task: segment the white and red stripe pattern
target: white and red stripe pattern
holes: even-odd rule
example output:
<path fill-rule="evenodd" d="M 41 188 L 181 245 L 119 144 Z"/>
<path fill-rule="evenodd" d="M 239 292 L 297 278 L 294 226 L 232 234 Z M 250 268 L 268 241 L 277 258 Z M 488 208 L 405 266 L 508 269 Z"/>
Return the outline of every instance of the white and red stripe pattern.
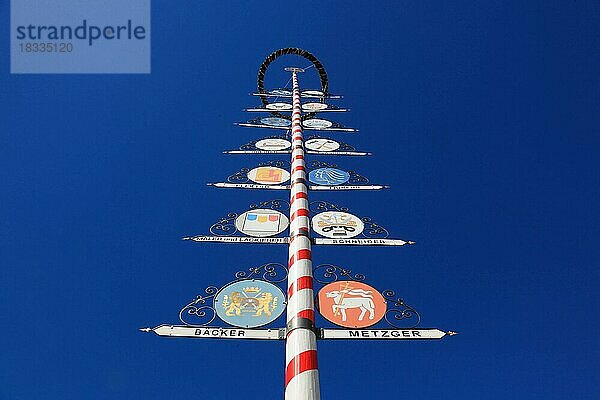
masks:
<path fill-rule="evenodd" d="M 292 73 L 293 85 L 292 142 L 290 208 L 290 229 L 288 291 L 287 318 L 288 333 L 286 343 L 285 400 L 320 400 L 320 395 L 316 346 L 316 336 L 314 330 L 314 302 L 308 194 L 302 132 L 300 95 L 296 71 Z"/>

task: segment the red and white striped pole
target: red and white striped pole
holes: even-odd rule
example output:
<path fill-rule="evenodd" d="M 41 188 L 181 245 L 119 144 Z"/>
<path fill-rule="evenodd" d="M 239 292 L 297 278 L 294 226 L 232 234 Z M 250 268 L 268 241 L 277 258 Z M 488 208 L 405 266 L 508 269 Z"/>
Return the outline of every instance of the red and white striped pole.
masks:
<path fill-rule="evenodd" d="M 295 68 L 289 68 L 292 72 L 293 90 L 292 139 L 290 213 L 290 228 L 288 290 L 286 356 L 285 387 L 285 400 L 320 400 L 319 380 L 317 363 L 316 336 L 314 329 L 315 312 L 314 303 L 308 193 L 302 132 L 300 95 L 297 77 L 297 72 L 303 71 Z"/>

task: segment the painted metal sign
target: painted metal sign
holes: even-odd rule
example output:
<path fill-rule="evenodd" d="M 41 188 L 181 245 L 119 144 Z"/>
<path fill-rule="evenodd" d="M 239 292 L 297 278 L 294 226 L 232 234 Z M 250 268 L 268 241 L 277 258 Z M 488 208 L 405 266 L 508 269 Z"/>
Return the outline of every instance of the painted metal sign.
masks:
<path fill-rule="evenodd" d="M 253 169 L 248 172 L 247 177 L 254 182 L 259 184 L 270 185 L 275 185 L 280 184 L 289 180 L 290 176 L 289 172 L 281 168 L 268 166 L 262 166 Z"/>
<path fill-rule="evenodd" d="M 257 141 L 254 146 L 258 149 L 268 151 L 279 151 L 289 149 L 291 146 L 291 142 L 287 140 L 279 138 L 268 138 Z"/>
<path fill-rule="evenodd" d="M 309 102 L 311 103 L 306 103 L 302 104 L 302 107 L 303 111 L 310 112 L 315 112 L 322 111 L 328 108 L 328 105 L 323 103 Z"/>
<path fill-rule="evenodd" d="M 316 129 L 325 129 L 329 128 L 333 126 L 332 122 L 327 120 L 315 118 L 311 119 L 310 119 L 303 121 L 303 125 L 305 128 Z"/>
<path fill-rule="evenodd" d="M 314 90 L 306 90 L 302 92 L 302 96 L 307 97 L 321 97 L 325 96 L 323 92 L 322 91 Z"/>
<path fill-rule="evenodd" d="M 289 237 L 250 237 L 228 236 L 221 236 L 199 235 L 194 236 L 184 237 L 183 236 L 182 240 L 186 240 L 198 242 L 210 242 L 233 243 L 245 243 L 268 244 L 289 244 Z"/>
<path fill-rule="evenodd" d="M 314 139 L 310 139 L 305 142 L 305 146 L 307 149 L 319 152 L 332 152 L 338 150 L 341 144 L 336 141 L 330 139 L 324 138 L 316 138 Z"/>
<path fill-rule="evenodd" d="M 309 172 L 309 181 L 317 185 L 333 185 L 331 186 L 340 185 L 346 183 L 350 179 L 350 175 L 348 172 L 335 168 L 329 168 L 318 168 L 313 170 Z"/>
<path fill-rule="evenodd" d="M 286 299 L 282 291 L 275 285 L 266 281 L 256 280 L 242 280 L 226 286 L 217 293 L 214 300 L 214 308 L 218 316 L 225 322 L 231 325 L 244 328 L 249 328 L 263 326 L 277 319 L 284 311 L 286 307 Z"/>
<path fill-rule="evenodd" d="M 319 245 L 356 245 L 379 246 L 396 246 L 411 245 L 416 242 L 410 241 L 406 241 L 399 239 L 375 238 L 347 238 L 349 239 L 341 238 L 314 238 L 313 240 L 314 244 Z"/>
<path fill-rule="evenodd" d="M 319 292 L 318 297 L 319 311 L 324 318 L 338 325 L 351 328 L 363 328 L 373 325 L 381 320 L 385 316 L 386 310 L 386 301 L 382 295 L 374 288 L 364 283 L 355 281 L 337 281 L 324 286 Z"/>
<path fill-rule="evenodd" d="M 289 226 L 289 220 L 283 213 L 270 209 L 255 209 L 244 212 L 235 219 L 235 226 L 237 230 L 249 236 L 256 237 L 265 237 L 274 236 L 284 231 Z"/>
<path fill-rule="evenodd" d="M 265 125 L 276 127 L 287 127 L 291 126 L 291 121 L 287 119 L 283 118 L 275 117 L 265 117 L 260 119 L 260 122 Z"/>
<path fill-rule="evenodd" d="M 195 327 L 176 325 L 161 325 L 154 328 L 142 328 L 141 331 L 146 332 L 153 332 L 159 336 L 172 337 L 201 338 L 236 339 L 257 339 L 280 340 L 285 339 L 285 329 L 253 329 L 213 327 Z"/>
<path fill-rule="evenodd" d="M 320 338 L 325 339 L 347 339 L 380 340 L 416 340 L 439 339 L 448 336 L 453 336 L 457 332 L 450 331 L 446 332 L 435 328 L 423 329 L 411 328 L 413 329 L 357 329 L 353 330 L 339 329 L 321 329 L 320 334 Z"/>
<path fill-rule="evenodd" d="M 323 236 L 330 238 L 344 239 L 348 238 L 352 238 L 362 233 L 364 228 L 364 224 L 361 219 L 352 214 L 336 211 L 327 211 L 315 215 L 312 219 L 312 227 L 315 232 Z"/>
<path fill-rule="evenodd" d="M 280 111 L 287 111 L 292 110 L 293 107 L 292 104 L 287 103 L 275 102 L 276 103 L 271 103 L 266 105 L 265 107 L 267 110 Z"/>
<path fill-rule="evenodd" d="M 255 96 L 266 97 L 283 97 L 287 98 L 292 97 L 292 91 L 285 89 L 277 89 L 259 93 L 251 93 Z M 324 95 L 323 91 L 315 90 L 306 90 L 302 92 L 302 97 L 307 98 L 323 98 L 338 99 L 343 96 L 331 94 Z"/>

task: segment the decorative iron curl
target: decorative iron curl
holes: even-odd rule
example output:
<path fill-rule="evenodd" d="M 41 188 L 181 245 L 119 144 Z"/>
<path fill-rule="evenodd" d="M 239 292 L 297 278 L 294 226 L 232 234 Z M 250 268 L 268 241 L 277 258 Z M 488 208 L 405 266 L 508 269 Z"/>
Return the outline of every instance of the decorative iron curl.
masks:
<path fill-rule="evenodd" d="M 222 218 L 211 226 L 209 230 L 211 233 L 217 236 L 230 236 L 236 233 L 237 229 L 235 226 L 235 220 L 239 215 L 236 213 L 228 213 L 227 216 Z"/>
<path fill-rule="evenodd" d="M 209 325 L 216 317 L 216 311 L 212 305 L 207 304 L 207 300 L 213 298 L 218 293 L 219 289 L 214 286 L 210 286 L 205 289 L 205 295 L 197 295 L 195 299 L 182 308 L 179 313 L 179 318 L 181 322 L 188 326 L 195 327 L 200 327 Z M 193 319 L 197 319 L 197 321 L 191 320 Z"/>
<path fill-rule="evenodd" d="M 314 213 L 319 213 L 329 211 L 333 211 L 348 212 L 349 209 L 347 207 L 343 207 L 324 201 L 314 201 L 309 204 L 309 210 Z"/>
<path fill-rule="evenodd" d="M 315 281 L 322 284 L 326 284 L 334 282 L 343 279 L 343 280 L 362 281 L 366 280 L 366 276 L 360 273 L 352 274 L 352 271 L 332 264 L 322 264 L 314 268 L 313 273 L 313 277 Z"/>
<path fill-rule="evenodd" d="M 363 176 L 352 170 L 348 171 L 347 172 L 349 173 L 350 177 L 348 183 L 355 184 L 367 184 L 369 183 L 369 179 Z"/>
<path fill-rule="evenodd" d="M 413 328 L 419 325 L 421 320 L 420 314 L 412 307 L 406 304 L 402 298 L 396 298 L 395 292 L 391 290 L 384 290 L 382 294 L 387 302 L 388 306 L 384 317 L 387 323 L 396 328 Z M 400 323 L 400 321 L 407 321 L 404 323 Z"/>
<path fill-rule="evenodd" d="M 257 267 L 252 267 L 247 270 L 249 271 L 239 271 L 235 273 L 236 280 L 251 279 L 261 278 L 265 281 L 272 283 L 280 283 L 286 280 L 288 275 L 288 270 L 283 264 L 277 263 L 268 263 Z"/>
<path fill-rule="evenodd" d="M 290 205 L 289 201 L 278 199 L 273 200 L 263 201 L 262 202 L 256 203 L 251 204 L 249 208 L 252 209 L 271 209 L 279 211 L 280 210 L 285 210 L 289 209 Z"/>
<path fill-rule="evenodd" d="M 377 238 L 381 239 L 389 237 L 389 233 L 387 229 L 376 223 L 372 221 L 373 220 L 369 217 L 360 218 L 364 224 L 364 229 L 362 233 L 363 236 L 369 238 Z"/>
<path fill-rule="evenodd" d="M 339 167 L 335 164 L 330 164 L 322 161 L 314 160 L 308 163 L 309 168 L 313 169 L 324 168 L 337 168 Z"/>
<path fill-rule="evenodd" d="M 244 167 L 227 178 L 227 181 L 231 183 L 245 183 L 250 182 L 248 175 L 250 169 Z M 286 169 L 288 169 L 290 164 L 289 161 L 277 160 L 272 161 L 268 161 L 259 163 L 256 167 L 276 167 Z"/>
<path fill-rule="evenodd" d="M 245 183 L 249 181 L 249 179 L 247 175 L 250 170 L 249 168 L 241 168 L 240 170 L 231 175 L 227 178 L 227 181 L 231 183 Z"/>

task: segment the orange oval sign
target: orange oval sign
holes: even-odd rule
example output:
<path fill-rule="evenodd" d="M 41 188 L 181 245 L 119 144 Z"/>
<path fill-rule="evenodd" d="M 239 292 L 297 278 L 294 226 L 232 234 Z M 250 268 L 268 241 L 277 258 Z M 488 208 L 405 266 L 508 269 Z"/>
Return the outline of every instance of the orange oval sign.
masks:
<path fill-rule="evenodd" d="M 319 311 L 324 318 L 340 326 L 351 328 L 362 328 L 371 326 L 378 322 L 384 317 L 386 310 L 386 302 L 382 295 L 374 288 L 364 283 L 352 281 L 337 281 L 327 285 L 320 290 L 318 295 Z"/>

